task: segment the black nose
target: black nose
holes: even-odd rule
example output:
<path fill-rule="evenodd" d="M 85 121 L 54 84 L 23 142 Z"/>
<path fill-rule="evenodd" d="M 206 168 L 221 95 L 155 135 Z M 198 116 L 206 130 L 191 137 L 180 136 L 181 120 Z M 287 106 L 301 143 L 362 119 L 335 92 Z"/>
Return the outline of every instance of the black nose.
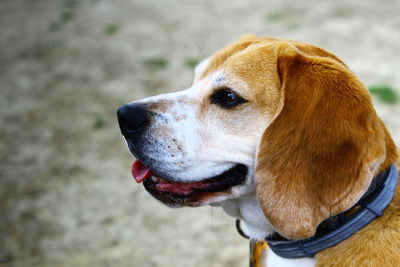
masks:
<path fill-rule="evenodd" d="M 117 110 L 117 114 L 118 120 L 120 126 L 121 132 L 124 136 L 132 134 L 137 134 L 144 130 L 149 123 L 150 120 L 149 113 L 144 104 L 136 103 L 132 104 L 127 104 L 122 106 Z"/>

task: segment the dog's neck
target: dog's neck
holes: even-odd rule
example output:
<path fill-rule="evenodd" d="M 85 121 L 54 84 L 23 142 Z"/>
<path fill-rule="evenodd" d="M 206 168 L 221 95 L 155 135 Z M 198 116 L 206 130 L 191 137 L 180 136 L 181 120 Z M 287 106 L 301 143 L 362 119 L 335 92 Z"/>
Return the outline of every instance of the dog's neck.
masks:
<path fill-rule="evenodd" d="M 265 216 L 254 193 L 254 194 L 247 196 L 242 197 L 237 199 L 227 200 L 222 203 L 222 207 L 225 212 L 229 215 L 233 217 L 237 218 L 241 220 L 241 226 L 244 233 L 252 239 L 257 240 L 263 240 L 266 236 L 274 231 L 273 227 L 268 221 Z"/>
<path fill-rule="evenodd" d="M 227 214 L 236 218 L 240 219 L 240 226 L 246 236 L 247 236 L 254 240 L 262 240 L 267 236 L 274 231 L 273 227 L 267 220 L 254 193 L 253 195 L 231 200 L 224 201 L 222 207 Z M 310 258 L 286 259 L 275 254 L 271 249 L 258 256 L 262 258 L 252 259 L 263 266 L 266 262 L 267 266 L 283 267 L 311 267 L 315 266 L 315 260 Z M 258 264 L 253 266 L 259 266 Z"/>

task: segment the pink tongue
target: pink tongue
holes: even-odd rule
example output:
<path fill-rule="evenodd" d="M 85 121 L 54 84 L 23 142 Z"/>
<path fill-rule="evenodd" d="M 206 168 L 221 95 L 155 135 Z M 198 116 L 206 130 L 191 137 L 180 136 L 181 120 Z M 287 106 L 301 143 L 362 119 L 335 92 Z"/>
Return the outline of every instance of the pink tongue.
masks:
<path fill-rule="evenodd" d="M 141 183 L 142 182 L 153 175 L 152 171 L 150 170 L 145 166 L 138 160 L 137 160 L 133 162 L 131 169 L 132 174 L 137 183 Z"/>

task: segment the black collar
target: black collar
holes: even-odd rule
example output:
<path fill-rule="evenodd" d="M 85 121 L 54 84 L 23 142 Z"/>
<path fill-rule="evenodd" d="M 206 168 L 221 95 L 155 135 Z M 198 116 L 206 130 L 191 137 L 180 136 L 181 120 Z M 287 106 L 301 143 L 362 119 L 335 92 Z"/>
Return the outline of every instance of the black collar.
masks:
<path fill-rule="evenodd" d="M 348 238 L 368 224 L 376 218 L 382 215 L 383 211 L 388 205 L 393 198 L 398 179 L 398 172 L 396 167 L 393 165 L 373 179 L 372 184 L 362 198 L 355 205 L 361 207 L 350 216 L 346 216 L 345 212 L 329 218 L 320 224 L 317 229 L 316 235 L 310 238 L 301 240 L 288 240 L 278 234 L 273 234 L 265 239 L 272 251 L 279 256 L 286 258 L 312 257 L 317 253 L 325 249 L 333 246 L 343 241 Z M 237 221 L 238 230 L 240 226 Z"/>

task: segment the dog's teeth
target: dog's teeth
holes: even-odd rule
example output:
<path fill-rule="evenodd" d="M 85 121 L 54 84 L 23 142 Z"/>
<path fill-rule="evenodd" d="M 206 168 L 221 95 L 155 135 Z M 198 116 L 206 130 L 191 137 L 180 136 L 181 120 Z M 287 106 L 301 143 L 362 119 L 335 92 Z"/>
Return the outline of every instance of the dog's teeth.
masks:
<path fill-rule="evenodd" d="M 157 182 L 158 180 L 158 178 L 154 176 L 150 176 L 152 177 L 150 178 L 153 182 Z"/>

